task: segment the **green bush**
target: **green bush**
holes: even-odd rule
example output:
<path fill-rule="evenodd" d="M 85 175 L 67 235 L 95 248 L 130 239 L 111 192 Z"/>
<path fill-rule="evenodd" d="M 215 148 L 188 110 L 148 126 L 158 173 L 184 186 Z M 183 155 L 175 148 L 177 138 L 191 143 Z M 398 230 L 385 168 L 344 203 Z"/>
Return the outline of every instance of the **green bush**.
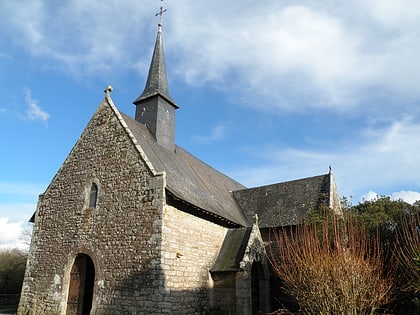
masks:
<path fill-rule="evenodd" d="M 26 254 L 21 251 L 17 249 L 9 249 L 5 250 L 0 250 L 0 294 L 19 294 L 21 291 L 23 281 L 27 258 Z"/>

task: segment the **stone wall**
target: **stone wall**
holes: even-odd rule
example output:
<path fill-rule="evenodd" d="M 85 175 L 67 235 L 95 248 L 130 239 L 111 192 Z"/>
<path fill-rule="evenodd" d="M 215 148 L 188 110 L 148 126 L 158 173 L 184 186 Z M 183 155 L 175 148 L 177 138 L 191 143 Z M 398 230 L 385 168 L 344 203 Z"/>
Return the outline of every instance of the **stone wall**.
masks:
<path fill-rule="evenodd" d="M 341 208 L 341 203 L 336 184 L 335 179 L 332 173 L 330 171 L 330 186 L 329 190 L 330 194 L 329 199 L 329 205 L 336 215 L 343 215 L 343 212 Z"/>
<path fill-rule="evenodd" d="M 201 314 L 205 312 L 209 312 L 213 310 L 213 284 L 209 271 L 212 267 L 214 263 L 228 228 L 223 227 L 181 211 L 171 206 L 164 207 L 162 238 L 162 253 L 161 266 L 164 272 L 165 288 L 162 298 L 162 303 L 167 307 L 161 312 L 189 314 Z"/>
<path fill-rule="evenodd" d="M 214 301 L 215 299 L 214 308 L 219 312 L 216 314 L 237 314 L 237 301 L 236 292 L 237 272 L 221 272 L 219 273 L 213 273 L 212 275 L 214 283 Z"/>
<path fill-rule="evenodd" d="M 115 110 L 105 99 L 89 123 L 79 140 L 45 192 L 39 199 L 34 230 L 34 234 L 29 256 L 18 314 L 65 314 L 71 269 L 77 253 L 85 253 L 93 260 L 95 269 L 95 282 L 92 314 L 155 314 L 159 304 L 163 279 L 159 256 L 161 243 L 162 211 L 165 198 L 164 193 L 164 175 L 153 175 L 141 159 L 125 129 L 121 125 Z M 94 181 L 98 187 L 98 199 L 96 208 L 88 208 L 90 188 Z"/>

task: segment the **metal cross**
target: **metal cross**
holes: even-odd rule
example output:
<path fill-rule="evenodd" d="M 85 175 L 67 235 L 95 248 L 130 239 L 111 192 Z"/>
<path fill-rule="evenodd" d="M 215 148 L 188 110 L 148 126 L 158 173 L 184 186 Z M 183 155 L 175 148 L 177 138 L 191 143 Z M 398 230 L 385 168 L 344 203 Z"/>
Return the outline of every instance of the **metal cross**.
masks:
<path fill-rule="evenodd" d="M 158 16 L 159 14 L 160 18 L 159 26 L 162 26 L 162 16 L 167 10 L 168 9 L 163 9 L 163 0 L 161 0 L 162 6 L 161 4 L 160 11 L 161 12 L 156 13 L 155 16 Z"/>

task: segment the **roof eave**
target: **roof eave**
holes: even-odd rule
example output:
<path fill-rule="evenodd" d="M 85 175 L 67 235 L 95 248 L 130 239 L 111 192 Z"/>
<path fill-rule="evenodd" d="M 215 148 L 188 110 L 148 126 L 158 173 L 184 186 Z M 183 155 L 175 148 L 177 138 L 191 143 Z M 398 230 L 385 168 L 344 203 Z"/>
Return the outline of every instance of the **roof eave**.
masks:
<path fill-rule="evenodd" d="M 169 198 L 168 204 L 181 205 L 180 210 L 184 210 L 185 212 L 197 215 L 197 212 L 200 213 L 202 218 L 207 219 L 220 225 L 231 228 L 236 228 L 243 227 L 243 225 L 216 214 L 208 210 L 202 208 L 189 202 L 175 193 L 170 188 L 166 187 L 167 195 Z"/>

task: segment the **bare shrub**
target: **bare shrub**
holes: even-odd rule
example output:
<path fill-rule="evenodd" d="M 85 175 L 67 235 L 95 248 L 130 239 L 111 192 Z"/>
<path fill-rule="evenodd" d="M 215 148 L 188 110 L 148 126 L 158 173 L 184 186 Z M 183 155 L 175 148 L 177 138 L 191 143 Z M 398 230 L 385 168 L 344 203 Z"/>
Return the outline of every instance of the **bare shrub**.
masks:
<path fill-rule="evenodd" d="M 392 285 L 392 278 L 389 273 L 385 274 L 378 238 L 369 238 L 362 226 L 356 224 L 352 219 L 349 218 L 339 223 L 338 219 L 333 219 L 332 225 L 326 220 L 317 225 L 315 221 L 309 224 L 304 224 L 292 229 L 285 229 L 275 234 L 275 244 L 270 259 L 275 272 L 284 282 L 288 293 L 296 298 L 303 313 L 308 314 L 336 314 L 355 315 L 372 314 L 381 306 L 387 303 Z"/>
<path fill-rule="evenodd" d="M 403 289 L 420 293 L 420 213 L 415 215 L 407 215 L 402 220 L 401 227 L 398 231 L 397 236 L 396 257 L 399 264 L 402 269 L 405 276 L 405 286 Z"/>

